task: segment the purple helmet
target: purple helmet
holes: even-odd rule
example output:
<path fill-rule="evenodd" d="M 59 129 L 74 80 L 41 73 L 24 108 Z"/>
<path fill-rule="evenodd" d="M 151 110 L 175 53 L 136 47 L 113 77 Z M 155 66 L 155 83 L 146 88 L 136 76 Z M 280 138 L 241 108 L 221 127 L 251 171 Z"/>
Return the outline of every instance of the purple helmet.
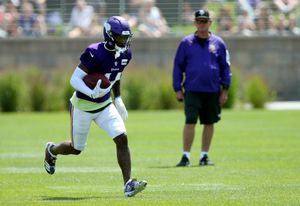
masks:
<path fill-rule="evenodd" d="M 130 27 L 128 23 L 123 17 L 119 16 L 112 16 L 104 23 L 104 27 L 103 31 L 104 37 L 105 42 L 111 47 L 115 48 L 117 52 L 121 53 L 127 50 L 130 45 L 130 43 L 132 35 Z"/>

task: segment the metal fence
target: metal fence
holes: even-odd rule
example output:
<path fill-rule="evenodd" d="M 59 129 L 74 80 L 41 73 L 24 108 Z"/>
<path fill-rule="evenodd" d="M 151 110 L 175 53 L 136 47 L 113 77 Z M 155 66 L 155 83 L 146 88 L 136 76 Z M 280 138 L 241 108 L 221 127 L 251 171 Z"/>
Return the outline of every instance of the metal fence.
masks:
<path fill-rule="evenodd" d="M 193 14 L 197 9 L 205 8 L 209 10 L 213 21 L 211 28 L 212 32 L 217 32 L 223 35 L 244 35 L 248 36 L 265 34 L 270 35 L 300 35 L 300 4 L 297 0 L 295 5 L 282 5 L 280 0 L 259 1 L 236 1 L 216 0 L 212 1 L 190 0 L 112 0 L 107 1 L 102 0 L 24 0 L 0 0 L 0 38 L 35 37 L 64 36 L 72 38 L 99 35 L 102 31 L 103 22 L 110 16 L 115 15 L 122 15 L 128 20 L 137 36 L 155 37 L 156 38 L 169 35 L 183 35 L 194 31 L 193 20 Z M 253 5 L 251 2 L 257 2 Z M 243 4 L 237 2 L 244 2 Z"/>

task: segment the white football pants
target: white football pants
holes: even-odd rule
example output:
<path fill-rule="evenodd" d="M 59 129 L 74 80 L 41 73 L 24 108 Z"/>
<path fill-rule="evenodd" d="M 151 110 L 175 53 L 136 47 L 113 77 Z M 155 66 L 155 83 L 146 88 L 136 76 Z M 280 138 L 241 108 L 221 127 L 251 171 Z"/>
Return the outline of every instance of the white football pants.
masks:
<path fill-rule="evenodd" d="M 87 139 L 90 128 L 92 121 L 93 121 L 101 128 L 107 132 L 110 137 L 114 138 L 124 133 L 126 133 L 126 129 L 123 121 L 117 110 L 114 105 L 115 104 L 111 104 L 103 110 L 99 112 L 95 113 L 91 113 L 82 111 L 76 108 L 72 104 L 71 115 L 71 135 L 73 146 L 76 150 L 83 151 L 87 143 Z"/>

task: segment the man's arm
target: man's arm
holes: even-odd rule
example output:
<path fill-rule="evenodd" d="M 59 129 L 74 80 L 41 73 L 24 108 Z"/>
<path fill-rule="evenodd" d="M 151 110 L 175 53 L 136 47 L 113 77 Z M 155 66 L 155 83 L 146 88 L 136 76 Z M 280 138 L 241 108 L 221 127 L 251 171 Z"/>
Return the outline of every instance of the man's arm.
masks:
<path fill-rule="evenodd" d="M 231 82 L 231 77 L 232 75 L 230 67 L 230 56 L 225 44 L 222 46 L 225 48 L 223 48 L 221 65 L 221 75 L 220 73 L 221 81 L 221 91 L 219 99 L 220 105 L 224 105 L 226 102 L 228 98 L 228 92 Z"/>
<path fill-rule="evenodd" d="M 185 59 L 184 44 L 181 42 L 178 48 L 174 59 L 173 74 L 172 81 L 173 79 L 173 90 L 175 91 L 176 95 L 176 99 L 181 102 L 184 98 L 182 87 L 183 76 L 185 65 Z"/>

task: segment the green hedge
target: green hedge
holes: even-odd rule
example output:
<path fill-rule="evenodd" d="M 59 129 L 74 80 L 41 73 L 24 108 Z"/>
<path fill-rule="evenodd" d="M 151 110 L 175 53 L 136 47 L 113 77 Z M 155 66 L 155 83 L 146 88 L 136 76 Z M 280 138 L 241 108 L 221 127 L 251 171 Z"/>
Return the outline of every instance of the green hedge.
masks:
<path fill-rule="evenodd" d="M 266 82 L 266 80 L 264 80 L 262 76 L 258 75 L 253 75 L 246 83 L 246 89 L 245 93 L 246 95 L 246 100 L 251 103 L 252 107 L 255 108 L 264 108 L 265 103 L 269 100 L 270 94 L 270 90 Z"/>
<path fill-rule="evenodd" d="M 18 110 L 18 107 L 20 103 L 20 91 L 21 87 L 20 80 L 17 75 L 15 75 L 12 73 L 8 73 L 0 76 L 0 103 L 1 111 L 6 112 L 14 112 Z"/>
<path fill-rule="evenodd" d="M 58 69 L 46 72 L 38 68 L 33 67 L 12 72 L 7 72 L 1 73 L 0 94 L 1 111 L 61 111 L 69 109 L 69 100 L 74 90 L 70 85 L 69 80 L 73 70 Z M 153 110 L 182 109 L 182 103 L 177 102 L 175 94 L 172 88 L 172 71 L 169 69 L 147 68 L 140 69 L 136 68 L 129 68 L 124 71 L 121 83 L 121 93 L 126 106 L 130 110 Z M 236 72 L 234 70 L 233 83 L 229 92 L 229 99 L 225 107 L 230 108 L 234 107 L 238 84 Z"/>
<path fill-rule="evenodd" d="M 234 108 L 236 102 L 238 97 L 240 80 L 240 74 L 237 68 L 233 67 L 231 68 L 232 74 L 232 78 L 230 87 L 228 93 L 228 98 L 227 102 L 222 106 L 225 108 Z"/>

